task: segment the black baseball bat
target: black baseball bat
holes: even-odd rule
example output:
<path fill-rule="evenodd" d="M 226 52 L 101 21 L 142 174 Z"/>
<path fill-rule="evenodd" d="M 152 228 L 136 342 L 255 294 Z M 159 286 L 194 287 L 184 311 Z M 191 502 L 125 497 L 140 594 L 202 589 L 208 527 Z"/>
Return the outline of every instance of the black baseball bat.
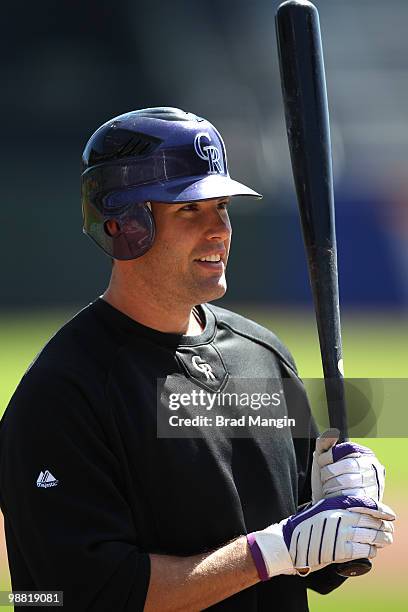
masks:
<path fill-rule="evenodd" d="M 276 16 L 276 27 L 282 88 L 288 140 L 300 214 L 316 317 L 324 376 L 330 426 L 340 430 L 339 442 L 348 440 L 347 419 L 344 386 L 339 300 L 332 165 L 329 116 L 322 46 L 318 11 L 312 3 L 306 0 L 289 0 L 279 6 Z M 337 565 L 337 573 L 348 577 L 364 574 L 372 568 L 369 559 L 360 559 Z"/>

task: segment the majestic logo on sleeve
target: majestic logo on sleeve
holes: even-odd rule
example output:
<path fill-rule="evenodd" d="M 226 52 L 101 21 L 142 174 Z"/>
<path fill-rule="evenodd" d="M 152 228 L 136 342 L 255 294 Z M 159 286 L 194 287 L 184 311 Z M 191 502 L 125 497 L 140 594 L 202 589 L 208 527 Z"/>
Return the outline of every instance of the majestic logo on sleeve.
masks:
<path fill-rule="evenodd" d="M 36 483 L 37 487 L 44 488 L 53 487 L 58 485 L 59 481 L 52 475 L 50 471 L 46 470 L 45 471 L 41 471 Z"/>
<path fill-rule="evenodd" d="M 215 174 L 224 173 L 224 163 L 221 151 L 217 146 L 212 143 L 209 133 L 205 132 L 197 134 L 194 141 L 195 150 L 198 156 L 202 159 L 208 161 L 209 167 L 209 174 Z"/>
<path fill-rule="evenodd" d="M 200 372 L 205 374 L 206 378 L 206 380 L 215 380 L 215 376 L 210 365 L 204 361 L 198 356 L 193 356 L 192 361 L 193 366 Z"/>

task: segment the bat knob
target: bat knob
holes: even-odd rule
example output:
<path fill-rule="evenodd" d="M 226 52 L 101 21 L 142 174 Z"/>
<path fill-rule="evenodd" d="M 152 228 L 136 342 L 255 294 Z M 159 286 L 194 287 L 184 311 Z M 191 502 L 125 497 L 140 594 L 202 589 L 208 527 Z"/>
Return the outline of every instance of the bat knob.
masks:
<path fill-rule="evenodd" d="M 341 576 L 346 577 L 352 577 L 364 575 L 370 571 L 372 567 L 372 562 L 368 559 L 356 559 L 337 565 L 336 569 L 336 573 Z"/>
<path fill-rule="evenodd" d="M 299 12 L 306 16 L 312 14 L 318 14 L 316 6 L 308 0 L 287 0 L 278 6 L 277 15 L 284 13 L 295 15 Z"/>
<path fill-rule="evenodd" d="M 308 0 L 287 0 L 279 6 L 279 10 L 282 7 L 291 7 L 289 6 L 296 7 L 301 7 L 316 8 L 313 4 L 313 3 Z"/>

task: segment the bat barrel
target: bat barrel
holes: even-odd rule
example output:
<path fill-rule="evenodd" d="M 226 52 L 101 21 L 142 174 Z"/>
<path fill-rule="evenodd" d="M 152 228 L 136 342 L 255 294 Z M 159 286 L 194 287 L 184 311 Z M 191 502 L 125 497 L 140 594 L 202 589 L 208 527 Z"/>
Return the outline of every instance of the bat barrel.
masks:
<path fill-rule="evenodd" d="M 307 235 L 309 243 L 315 247 L 330 248 L 335 244 L 334 221 L 334 205 L 330 131 L 328 105 L 319 17 L 316 7 L 309 2 L 290 0 L 279 7 L 276 18 L 278 49 L 280 60 L 281 80 L 292 166 L 299 199 L 309 198 L 312 208 L 307 214 L 301 209 L 302 221 L 308 228 Z M 330 203 L 329 215 L 321 216 L 321 201 L 326 201 Z M 301 155 L 300 149 L 307 151 L 310 155 Z"/>

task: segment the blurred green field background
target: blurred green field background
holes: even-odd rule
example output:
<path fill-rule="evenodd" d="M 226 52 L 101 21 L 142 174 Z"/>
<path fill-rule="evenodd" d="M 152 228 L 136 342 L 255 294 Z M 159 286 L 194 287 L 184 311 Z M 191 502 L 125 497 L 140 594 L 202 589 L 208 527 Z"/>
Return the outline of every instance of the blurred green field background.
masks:
<path fill-rule="evenodd" d="M 406 560 L 404 551 L 408 549 L 408 532 L 403 519 L 408 516 L 408 481 L 407 440 L 403 438 L 358 440 L 374 449 L 387 468 L 387 487 L 385 501 L 395 509 L 399 517 L 396 527 L 396 541 L 392 548 L 383 552 L 375 562 L 376 570 L 364 577 L 349 581 L 345 586 L 329 596 L 310 595 L 310 609 L 317 612 L 325 610 L 336 611 L 345 609 L 352 611 L 367 607 L 373 612 L 386 609 L 395 612 L 406 610 L 408 591 L 405 575 Z M 368 314 L 348 313 L 343 318 L 343 338 L 346 376 L 366 378 L 408 378 L 408 319 L 401 314 Z M 0 416 L 3 412 L 8 401 L 24 371 L 47 340 L 73 312 L 62 311 L 22 314 L 3 313 L 0 322 Z M 316 330 L 312 313 L 301 311 L 268 311 L 251 307 L 241 306 L 238 311 L 272 329 L 291 349 L 303 378 L 321 377 L 320 358 Z M 0 590 L 8 590 L 10 586 L 6 555 L 3 538 L 0 533 Z M 4 607 L 5 612 L 10 612 L 12 608 Z"/>

